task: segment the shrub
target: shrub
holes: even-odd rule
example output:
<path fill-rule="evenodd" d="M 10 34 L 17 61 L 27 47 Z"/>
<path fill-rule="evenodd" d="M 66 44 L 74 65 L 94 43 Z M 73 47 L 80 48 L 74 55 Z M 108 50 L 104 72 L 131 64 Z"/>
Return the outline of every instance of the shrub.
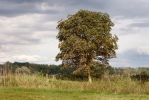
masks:
<path fill-rule="evenodd" d="M 143 71 L 144 72 L 139 73 L 141 74 L 132 75 L 131 78 L 133 80 L 141 81 L 139 82 L 142 83 L 144 84 L 144 83 L 149 81 L 149 74 Z"/>

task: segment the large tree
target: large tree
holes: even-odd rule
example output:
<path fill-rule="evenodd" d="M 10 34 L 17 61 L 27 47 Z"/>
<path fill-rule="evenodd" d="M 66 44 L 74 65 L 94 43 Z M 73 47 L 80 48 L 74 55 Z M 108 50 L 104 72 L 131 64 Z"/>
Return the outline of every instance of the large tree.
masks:
<path fill-rule="evenodd" d="M 62 60 L 62 63 L 63 67 L 75 67 L 78 69 L 83 69 L 87 72 L 88 76 L 90 82 L 92 82 L 91 75 L 92 69 L 91 71 L 91 66 L 94 65 L 107 65 L 108 63 L 108 59 L 117 57 L 116 56 L 116 54 L 115 50 L 118 49 L 117 43 L 118 39 L 119 38 L 115 35 L 113 35 L 109 32 L 111 31 L 111 27 L 114 26 L 113 22 L 112 22 L 107 13 L 96 12 L 92 11 L 84 10 L 79 10 L 76 14 L 70 15 L 69 14 L 66 20 L 60 20 L 58 23 L 57 28 L 59 31 L 57 37 L 60 43 L 59 44 L 60 53 L 57 54 L 56 58 L 57 62 L 58 60 Z"/>

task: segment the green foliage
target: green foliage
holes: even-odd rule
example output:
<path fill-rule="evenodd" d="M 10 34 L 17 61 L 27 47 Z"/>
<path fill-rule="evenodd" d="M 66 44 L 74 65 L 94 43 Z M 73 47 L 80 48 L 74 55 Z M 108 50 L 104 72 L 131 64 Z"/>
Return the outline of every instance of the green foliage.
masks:
<path fill-rule="evenodd" d="M 63 68 L 62 69 L 61 65 L 54 65 L 38 64 L 34 64 L 26 62 L 15 62 L 10 64 L 13 66 L 10 68 L 14 69 L 12 70 L 12 74 L 31 74 L 31 75 L 35 74 L 42 75 L 44 76 L 49 75 L 49 77 L 54 77 L 51 75 L 56 75 L 56 78 L 59 79 L 64 80 L 81 81 L 86 81 L 88 77 L 87 78 L 87 73 L 83 68 L 75 70 L 77 69 L 75 67 Z M 107 70 L 108 66 L 107 67 L 105 66 L 93 66 L 92 64 L 91 69 L 92 70 L 91 74 L 93 77 L 94 78 L 101 78 L 105 70 Z M 0 72 L 2 71 L 1 68 L 3 68 L 3 64 L 1 67 L 0 65 Z M 108 68 L 109 72 L 111 71 Z M 25 65 L 27 66 L 24 66 Z"/>
<path fill-rule="evenodd" d="M 20 70 L 24 65 L 26 68 L 22 70 L 25 70 L 27 71 L 28 68 L 28 72 L 30 69 L 30 72 L 28 73 L 33 74 L 40 73 L 44 75 L 49 74 L 49 75 L 52 74 L 57 74 L 61 73 L 61 68 L 60 70 L 61 66 L 62 65 L 54 65 L 40 64 L 36 64 L 25 62 L 14 62 L 13 64 L 12 62 L 12 67 L 13 71 L 11 72 L 15 73 L 17 69 L 19 72 L 19 68 Z"/>
<path fill-rule="evenodd" d="M 134 80 L 140 81 L 141 84 L 144 84 L 145 82 L 149 82 L 149 73 L 145 72 L 147 71 L 142 71 L 141 73 L 134 75 L 131 76 L 131 79 Z"/>
<path fill-rule="evenodd" d="M 91 70 L 93 70 L 92 74 L 94 75 L 91 75 L 97 78 L 101 78 L 104 74 L 105 69 L 106 71 L 106 66 L 102 65 L 100 66 L 91 66 Z"/>
<path fill-rule="evenodd" d="M 96 12 L 85 10 L 79 10 L 76 14 L 72 15 L 68 15 L 67 19 L 65 20 L 60 20 L 58 23 L 57 29 L 59 30 L 57 37 L 60 43 L 59 42 L 60 53 L 57 54 L 56 58 L 57 62 L 58 60 L 62 60 L 63 62 L 63 67 L 67 67 L 66 68 L 71 66 L 79 68 L 82 67 L 81 71 L 83 68 L 89 75 L 91 71 L 92 71 L 90 67 L 94 64 L 97 65 L 107 65 L 108 63 L 108 59 L 116 57 L 116 53 L 115 50 L 118 49 L 117 43 L 118 39 L 118 38 L 115 34 L 114 36 L 110 33 L 112 25 L 113 26 L 114 26 L 113 22 L 112 22 L 107 13 Z M 97 62 L 92 59 L 96 58 L 97 61 L 98 59 L 98 63 L 94 63 Z"/>
<path fill-rule="evenodd" d="M 43 74 L 43 75 L 50 74 L 48 75 L 52 74 L 56 74 L 60 73 L 61 70 L 60 69 L 61 66 L 59 65 L 54 65 L 40 64 L 30 64 L 29 68 L 31 71 L 31 73 L 35 73 L 39 72 Z"/>
<path fill-rule="evenodd" d="M 59 40 L 60 41 L 59 46 L 61 52 L 57 55 L 56 60 L 58 60 L 60 59 L 64 61 L 65 60 L 71 60 L 71 66 L 74 65 L 80 65 L 80 63 L 83 63 L 87 64 L 92 61 L 94 57 L 100 56 L 104 57 L 106 59 L 112 58 L 116 56 L 115 51 L 118 47 L 117 46 L 117 42 L 118 38 L 116 35 L 112 36 L 111 32 L 110 34 L 111 28 L 114 25 L 110 19 L 108 14 L 99 12 L 94 12 L 86 10 L 81 10 L 76 13 L 77 14 L 72 15 L 69 15 L 67 20 L 60 20 L 57 27 L 59 30 L 57 37 Z"/>
<path fill-rule="evenodd" d="M 16 68 L 15 73 L 18 74 L 30 74 L 30 70 L 25 66 L 20 67 L 22 68 Z"/>
<path fill-rule="evenodd" d="M 56 74 L 57 79 L 65 80 L 78 81 L 87 81 L 88 77 L 88 73 L 83 69 L 82 68 L 78 69 L 77 69 L 73 67 L 68 67 L 70 68 L 62 68 L 61 73 L 57 75 Z M 110 66 L 103 66 L 105 65 L 95 66 L 95 65 L 93 66 L 92 64 L 91 68 L 92 72 L 91 73 L 93 79 L 97 80 L 102 78 L 103 76 L 103 75 L 107 74 L 108 75 L 114 75 L 115 73 L 114 68 L 113 68 Z"/>

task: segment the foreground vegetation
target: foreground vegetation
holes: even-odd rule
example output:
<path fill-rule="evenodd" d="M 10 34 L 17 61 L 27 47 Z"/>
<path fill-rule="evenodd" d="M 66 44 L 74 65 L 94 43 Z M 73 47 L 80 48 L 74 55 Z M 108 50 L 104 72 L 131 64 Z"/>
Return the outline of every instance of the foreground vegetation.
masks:
<path fill-rule="evenodd" d="M 88 91 L 92 91 L 101 93 L 104 92 L 108 93 L 123 94 L 149 94 L 149 82 L 141 83 L 138 81 L 134 81 L 129 78 L 125 77 L 111 76 L 105 77 L 99 80 L 94 80 L 94 82 L 93 83 L 89 83 L 85 81 L 84 82 L 74 81 L 62 80 L 58 80 L 54 78 L 49 78 L 38 75 L 8 75 L 10 76 L 2 77 L 0 79 L 0 86 L 3 87 L 16 87 L 33 88 L 46 88 L 63 90 L 73 90 Z"/>
<path fill-rule="evenodd" d="M 119 94 L 107 93 L 103 93 L 91 91 L 75 90 L 68 90 L 64 89 L 64 90 L 59 89 L 43 88 L 18 88 L 6 87 L 8 88 L 1 87 L 0 90 L 0 96 L 1 100 L 148 100 L 149 98 L 149 96 L 148 95 L 144 95 L 128 94 Z"/>
<path fill-rule="evenodd" d="M 149 98 L 148 93 L 149 95 L 149 68 L 140 68 L 136 69 L 132 68 L 116 68 L 100 66 L 99 65 L 98 70 L 94 70 L 93 79 L 93 83 L 90 83 L 86 81 L 86 77 L 84 72 L 81 72 L 75 75 L 71 74 L 74 70 L 75 69 L 66 69 L 60 70 L 60 66 L 52 65 L 48 66 L 48 65 L 33 64 L 25 63 L 19 63 L 15 62 L 15 63 L 6 62 L 6 63 L 0 66 L 0 97 L 3 100 L 47 100 L 51 99 L 53 100 L 57 100 L 61 99 L 62 100 L 87 100 L 91 99 L 96 100 L 134 100 L 148 100 Z"/>

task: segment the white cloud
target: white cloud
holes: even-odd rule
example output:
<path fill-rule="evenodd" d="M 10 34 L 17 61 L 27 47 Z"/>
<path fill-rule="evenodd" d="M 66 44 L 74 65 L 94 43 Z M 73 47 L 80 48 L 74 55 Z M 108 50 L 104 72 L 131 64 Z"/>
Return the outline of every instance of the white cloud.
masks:
<path fill-rule="evenodd" d="M 119 16 L 117 16 L 113 18 L 113 22 L 115 23 L 115 26 L 114 26 L 112 31 L 111 32 L 112 34 L 116 34 L 119 38 L 118 45 L 119 45 L 119 49 L 117 51 L 118 53 L 122 53 L 129 50 L 138 50 L 136 49 L 140 46 L 145 46 L 149 44 L 148 38 L 149 36 L 148 31 L 149 33 L 149 28 L 147 27 L 134 27 L 130 25 L 133 25 L 133 23 L 137 23 L 144 22 L 149 18 L 136 18 L 126 19 L 125 17 Z"/>
<path fill-rule="evenodd" d="M 27 50 L 27 49 L 19 47 L 18 45 L 13 45 L 7 44 L 5 45 L 1 45 L 0 48 L 1 51 L 5 52 L 14 53 L 12 54 L 17 53 L 22 53 L 29 50 Z"/>
<path fill-rule="evenodd" d="M 11 57 L 7 54 L 3 52 L 0 52 L 0 63 L 3 63 L 7 61 L 11 61 L 10 58 Z"/>
<path fill-rule="evenodd" d="M 138 53 L 141 54 L 149 55 L 149 47 L 147 46 L 143 46 L 145 47 L 138 47 L 137 50 Z"/>
<path fill-rule="evenodd" d="M 2 51 L 0 54 L 0 58 L 4 58 L 8 56 L 4 53 Z"/>
<path fill-rule="evenodd" d="M 46 11 L 47 10 L 60 10 L 64 9 L 64 7 L 60 5 L 53 4 L 52 6 L 47 3 L 43 2 L 41 3 L 36 5 L 36 8 L 40 10 Z"/>
<path fill-rule="evenodd" d="M 128 59 L 122 58 L 118 59 L 120 58 L 115 58 L 110 60 L 110 65 L 112 65 L 112 67 L 133 67 L 131 63 Z M 121 64 L 120 65 L 120 63 L 121 63 Z"/>
<path fill-rule="evenodd" d="M 17 56 L 12 56 L 13 59 L 21 61 L 19 60 L 23 61 L 22 60 L 26 61 L 30 61 L 30 62 L 34 61 L 38 61 L 40 58 L 40 56 L 38 55 L 15 55 Z"/>

